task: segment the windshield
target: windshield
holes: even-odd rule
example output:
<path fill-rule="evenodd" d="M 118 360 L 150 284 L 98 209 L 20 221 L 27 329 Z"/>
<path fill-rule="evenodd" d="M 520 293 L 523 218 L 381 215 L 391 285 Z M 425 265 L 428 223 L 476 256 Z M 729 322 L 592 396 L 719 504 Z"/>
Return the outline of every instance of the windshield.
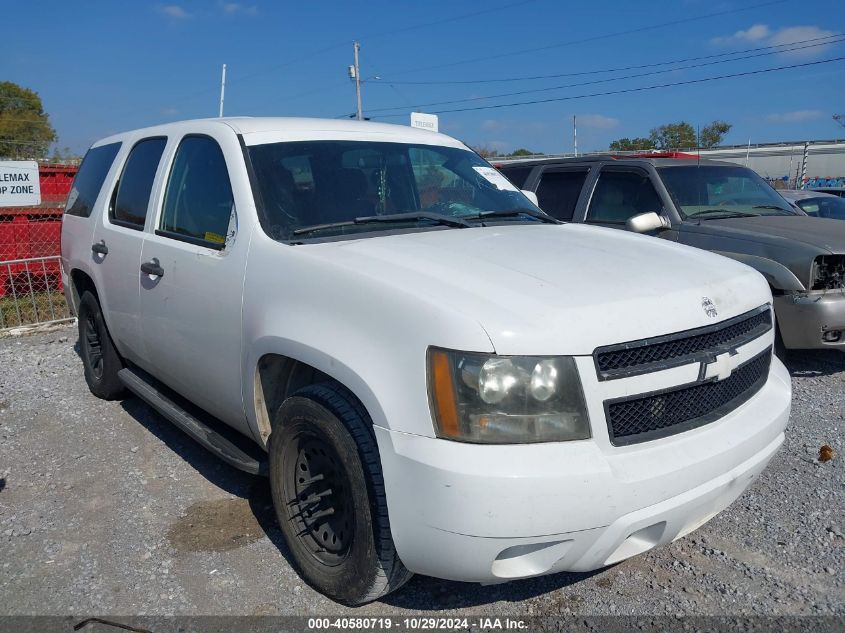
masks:
<path fill-rule="evenodd" d="M 276 143 L 252 146 L 248 150 L 261 200 L 263 227 L 272 238 L 285 241 L 360 234 L 364 232 L 408 230 L 435 227 L 465 228 L 495 218 L 495 222 L 542 222 L 541 212 L 508 180 L 473 152 L 463 149 L 429 145 L 351 141 L 305 141 Z"/>
<path fill-rule="evenodd" d="M 687 219 L 715 219 L 723 217 L 766 216 L 771 215 L 796 215 L 787 202 L 759 176 L 748 168 L 737 166 L 691 165 L 659 168 L 662 179 L 682 216 Z"/>
<path fill-rule="evenodd" d="M 845 220 L 845 199 L 833 196 L 801 199 L 795 200 L 795 203 L 810 216 L 831 218 Z"/>

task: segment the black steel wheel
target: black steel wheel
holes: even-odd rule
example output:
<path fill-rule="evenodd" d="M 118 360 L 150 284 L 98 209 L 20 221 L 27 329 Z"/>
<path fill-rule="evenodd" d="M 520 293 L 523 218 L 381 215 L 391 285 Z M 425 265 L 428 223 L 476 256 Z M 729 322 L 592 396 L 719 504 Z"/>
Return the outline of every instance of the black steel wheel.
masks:
<path fill-rule="evenodd" d="M 98 321 L 95 314 L 88 312 L 85 325 L 85 336 L 81 340 L 81 346 L 84 362 L 90 367 L 93 377 L 98 380 L 102 380 L 104 361 L 102 355 L 102 348 L 101 343 L 103 334 L 100 329 Z"/>
<path fill-rule="evenodd" d="M 304 580 L 330 598 L 347 605 L 359 605 L 376 599 L 401 586 L 412 576 L 399 560 L 391 535 L 380 460 L 371 422 L 362 405 L 347 390 L 335 383 L 323 383 L 303 388 L 284 401 L 276 414 L 269 444 L 270 482 L 276 515 L 295 564 Z"/>
<path fill-rule="evenodd" d="M 89 291 L 84 291 L 80 299 L 78 314 L 79 343 L 85 378 L 91 392 L 98 397 L 109 400 L 122 397 L 126 390 L 116 374 L 123 368 L 123 362 L 113 343 L 105 323 L 97 297 Z"/>
<path fill-rule="evenodd" d="M 349 552 L 354 528 L 355 515 L 353 506 L 354 502 L 348 485 L 349 477 L 329 439 L 315 428 L 300 433 L 286 445 L 286 453 L 283 458 L 283 466 L 287 471 L 284 478 L 286 505 L 290 519 L 294 523 L 298 538 L 317 560 L 324 565 L 335 566 L 341 563 Z"/>

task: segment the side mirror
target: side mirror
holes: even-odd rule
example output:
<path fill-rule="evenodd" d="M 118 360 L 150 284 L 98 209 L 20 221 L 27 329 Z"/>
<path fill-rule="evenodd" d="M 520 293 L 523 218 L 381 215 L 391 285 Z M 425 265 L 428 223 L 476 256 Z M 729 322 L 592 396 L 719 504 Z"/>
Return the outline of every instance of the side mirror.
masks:
<path fill-rule="evenodd" d="M 532 191 L 526 190 L 521 190 L 521 193 L 527 197 L 533 204 L 539 208 L 538 199 L 536 193 Z"/>
<path fill-rule="evenodd" d="M 656 230 L 670 228 L 671 224 L 668 218 L 662 216 L 655 212 L 647 212 L 635 215 L 629 218 L 626 222 L 626 228 L 630 231 L 638 233 L 645 233 Z"/>

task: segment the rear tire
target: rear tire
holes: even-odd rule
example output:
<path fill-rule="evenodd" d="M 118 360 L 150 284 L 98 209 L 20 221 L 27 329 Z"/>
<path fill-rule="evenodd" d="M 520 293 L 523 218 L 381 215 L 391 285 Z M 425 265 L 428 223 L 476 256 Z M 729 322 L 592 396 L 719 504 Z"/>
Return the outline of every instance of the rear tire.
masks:
<path fill-rule="evenodd" d="M 276 415 L 269 445 L 270 483 L 277 519 L 301 577 L 318 591 L 338 602 L 352 606 L 370 602 L 402 586 L 412 575 L 398 558 L 391 535 L 380 459 L 370 419 L 360 403 L 348 391 L 333 383 L 322 383 L 300 389 L 282 403 Z"/>
<path fill-rule="evenodd" d="M 126 391 L 117 374 L 125 366 L 114 345 L 105 323 L 99 303 L 95 295 L 89 291 L 84 291 L 81 297 L 78 312 L 78 321 L 80 352 L 83 363 L 85 379 L 91 392 L 98 397 L 107 400 L 118 399 L 125 395 Z"/>

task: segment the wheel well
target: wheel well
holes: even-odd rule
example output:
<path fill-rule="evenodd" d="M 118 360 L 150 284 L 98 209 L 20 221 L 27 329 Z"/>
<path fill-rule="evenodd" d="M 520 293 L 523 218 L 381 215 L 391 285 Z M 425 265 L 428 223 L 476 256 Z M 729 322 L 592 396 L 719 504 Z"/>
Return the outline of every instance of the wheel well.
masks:
<path fill-rule="evenodd" d="M 90 291 L 98 298 L 98 294 L 93 280 L 88 274 L 83 271 L 78 269 L 71 270 L 70 277 L 72 282 L 71 289 L 72 297 L 74 304 L 74 311 L 78 308 L 81 296 L 86 291 Z"/>
<path fill-rule="evenodd" d="M 327 374 L 307 364 L 283 355 L 267 354 L 259 360 L 254 380 L 254 403 L 261 440 L 266 443 L 271 431 L 273 415 L 284 400 L 296 391 L 306 386 L 328 381 L 337 382 Z"/>

